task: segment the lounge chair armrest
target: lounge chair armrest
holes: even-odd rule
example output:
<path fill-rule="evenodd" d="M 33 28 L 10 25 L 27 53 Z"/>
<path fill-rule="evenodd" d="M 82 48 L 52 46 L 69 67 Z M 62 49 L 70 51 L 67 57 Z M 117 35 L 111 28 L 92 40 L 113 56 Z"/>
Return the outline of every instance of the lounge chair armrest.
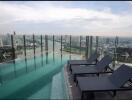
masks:
<path fill-rule="evenodd" d="M 103 72 L 98 73 L 101 74 L 113 73 L 113 71 L 105 71 Z"/>
<path fill-rule="evenodd" d="M 131 79 L 128 81 L 130 86 L 132 87 L 132 79 Z"/>
<path fill-rule="evenodd" d="M 112 68 L 108 67 L 109 70 L 113 72 L 114 70 Z"/>
<path fill-rule="evenodd" d="M 131 79 L 128 81 L 132 83 L 132 79 Z"/>
<path fill-rule="evenodd" d="M 93 63 L 94 64 L 86 64 L 89 65 L 97 65 Z"/>
<path fill-rule="evenodd" d="M 128 90 L 132 90 L 132 87 L 123 87 L 119 89 L 116 90 L 119 91 L 123 91 Z"/>

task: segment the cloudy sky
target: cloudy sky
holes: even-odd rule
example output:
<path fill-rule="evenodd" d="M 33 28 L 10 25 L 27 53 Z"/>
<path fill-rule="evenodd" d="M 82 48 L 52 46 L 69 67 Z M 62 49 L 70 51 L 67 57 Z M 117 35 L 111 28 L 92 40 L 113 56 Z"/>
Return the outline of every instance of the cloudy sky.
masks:
<path fill-rule="evenodd" d="M 105 35 L 116 36 L 114 35 L 123 36 L 132 36 L 132 2 L 130 1 L 57 1 L 27 1 L 1 1 L 0 4 L 0 34 L 13 33 L 14 30 L 18 34 L 59 34 L 86 35 Z"/>

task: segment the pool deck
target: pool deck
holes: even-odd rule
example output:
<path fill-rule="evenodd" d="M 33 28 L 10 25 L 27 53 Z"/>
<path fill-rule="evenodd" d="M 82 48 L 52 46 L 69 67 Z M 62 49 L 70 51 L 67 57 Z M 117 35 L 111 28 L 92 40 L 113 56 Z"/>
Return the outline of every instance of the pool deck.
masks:
<path fill-rule="evenodd" d="M 95 100 L 132 100 L 132 91 L 117 91 L 117 95 L 114 97 L 113 98 L 110 92 L 98 92 L 94 93 L 95 95 Z M 78 100 L 82 98 L 79 97 L 81 97 L 81 93 L 78 87 L 79 86 L 76 86 L 75 82 L 73 80 L 72 76 L 67 67 L 66 65 L 65 68 L 65 76 L 66 74 L 68 85 L 67 83 L 70 96 L 70 99 L 74 100 Z M 84 96 L 84 99 L 89 100 L 91 99 L 87 96 L 87 95 L 86 93 Z"/>

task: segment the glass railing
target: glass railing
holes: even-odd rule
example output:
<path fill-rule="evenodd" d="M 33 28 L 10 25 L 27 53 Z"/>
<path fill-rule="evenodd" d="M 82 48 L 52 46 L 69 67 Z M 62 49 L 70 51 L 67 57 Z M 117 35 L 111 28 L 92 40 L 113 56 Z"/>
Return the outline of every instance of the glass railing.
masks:
<path fill-rule="evenodd" d="M 96 37 L 88 36 L 82 36 L 62 35 L 33 35 L 12 35 L 8 34 L 6 35 L 1 35 L 0 38 L 0 66 L 1 76 L 5 81 L 11 79 L 16 76 L 24 74 L 26 72 L 24 71 L 29 72 L 35 69 L 35 71 L 37 67 L 45 64 L 49 64 L 55 61 L 59 58 L 61 61 L 66 58 L 65 57 L 65 56 L 69 56 L 69 59 L 87 59 L 89 55 L 97 49 Z"/>
<path fill-rule="evenodd" d="M 127 37 L 113 37 L 93 36 L 82 36 L 62 35 L 12 35 L 8 34 L 6 35 L 1 35 L 0 38 L 0 62 L 1 64 L 5 63 L 6 64 L 10 64 L 7 62 L 14 63 L 19 63 L 19 60 L 23 60 L 24 63 L 28 64 L 29 59 L 33 59 L 36 67 L 37 62 L 36 64 L 37 57 L 40 57 L 40 55 L 42 59 L 39 61 L 42 65 L 46 63 L 47 64 L 51 62 L 49 61 L 55 61 L 56 59 L 56 57 L 58 57 L 62 60 L 65 55 L 69 55 L 69 59 L 88 59 L 88 58 L 92 53 L 97 52 L 100 54 L 100 60 L 105 54 L 110 55 L 113 59 L 113 66 L 115 66 L 120 63 L 132 64 L 132 52 L 131 54 L 132 49 L 132 39 Z M 18 70 L 16 66 L 12 66 L 12 71 Z"/>
<path fill-rule="evenodd" d="M 37 56 L 49 55 L 47 54 L 50 53 L 57 54 L 61 55 L 61 59 L 64 54 L 69 54 L 69 58 L 72 59 L 72 56 L 74 59 L 74 55 L 80 55 L 85 58 L 87 58 L 88 54 L 92 54 L 91 53 L 96 51 L 97 48 L 96 37 L 88 36 L 78 36 L 62 35 L 58 36 L 54 35 L 34 35 L 11 35 L 7 34 L 9 35 L 0 36 L 1 38 L 1 42 L 0 51 L 1 49 L 0 56 L 0 63 L 16 59 L 24 59 L 33 58 Z"/>

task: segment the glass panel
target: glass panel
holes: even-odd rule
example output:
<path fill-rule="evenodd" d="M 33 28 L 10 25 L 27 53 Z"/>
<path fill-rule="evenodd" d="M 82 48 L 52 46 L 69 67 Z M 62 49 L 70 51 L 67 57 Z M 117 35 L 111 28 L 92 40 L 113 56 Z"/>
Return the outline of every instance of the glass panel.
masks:
<path fill-rule="evenodd" d="M 0 76 L 1 83 L 4 83 L 8 80 L 10 80 L 16 77 L 16 73 L 15 58 L 15 51 L 13 50 L 16 50 L 12 47 L 14 47 L 14 40 L 13 42 L 14 38 L 14 35 L 10 35 L 9 34 L 1 36 L 2 37 L 1 41 L 2 39 L 1 52 L 1 62 L 3 63 L 0 63 L 0 73 L 1 71 Z"/>
<path fill-rule="evenodd" d="M 14 66 L 15 66 L 16 71 L 16 75 L 17 77 L 26 73 L 27 71 L 27 67 L 25 62 L 25 58 L 24 45 L 24 39 L 22 35 L 15 35 L 14 33 L 14 41 L 15 55 L 16 57 Z"/>
<path fill-rule="evenodd" d="M 89 36 L 86 36 L 86 49 L 85 58 L 88 59 L 89 57 Z"/>
<path fill-rule="evenodd" d="M 81 36 L 81 55 L 83 59 L 86 59 L 86 36 Z"/>
<path fill-rule="evenodd" d="M 63 55 L 67 55 L 68 51 L 67 53 L 67 46 L 66 48 L 67 44 L 68 40 L 67 42 L 67 37 L 68 36 L 64 35 L 62 37 L 62 53 Z"/>
<path fill-rule="evenodd" d="M 118 63 L 124 63 L 128 64 L 132 63 L 132 38 L 130 37 L 119 37 L 115 38 L 117 39 L 117 44 L 116 42 L 117 46 L 116 52 L 117 54 L 117 59 Z"/>
<path fill-rule="evenodd" d="M 55 51 L 55 60 L 57 55 L 60 59 L 61 61 L 61 36 L 55 35 L 54 39 L 55 39 L 54 43 Z"/>
<path fill-rule="evenodd" d="M 27 58 L 33 58 L 34 57 L 33 53 L 34 55 L 33 42 L 33 36 L 31 35 L 26 35 L 26 46 Z"/>
<path fill-rule="evenodd" d="M 69 55 L 69 59 L 70 57 L 70 49 L 71 51 L 70 46 L 70 36 L 68 35 L 64 35 L 66 36 L 63 36 L 64 41 L 63 42 L 63 52 L 65 52 L 65 54 Z"/>
<path fill-rule="evenodd" d="M 48 35 L 48 60 L 49 62 L 53 62 L 53 36 L 52 35 Z M 54 48 L 55 48 L 55 47 L 54 46 Z"/>
<path fill-rule="evenodd" d="M 111 65 L 111 68 L 115 67 L 116 62 L 115 61 L 115 37 L 99 37 L 99 46 L 98 50 L 101 56 L 100 55 L 100 60 L 103 56 L 107 55 L 111 56 L 113 59 L 113 61 Z"/>
<path fill-rule="evenodd" d="M 28 65 L 27 71 L 29 72 L 34 70 L 35 69 L 34 66 L 34 47 L 33 43 L 34 45 L 33 40 L 33 35 L 26 35 L 25 37 L 26 47 L 26 51 L 27 57 L 26 55 L 27 59 L 27 67 Z"/>
<path fill-rule="evenodd" d="M 92 43 L 92 51 L 93 53 L 96 52 L 97 46 L 96 48 L 97 45 L 96 40 L 96 36 L 93 36 Z"/>
<path fill-rule="evenodd" d="M 71 39 L 71 59 L 77 59 L 77 57 L 75 57 L 80 55 L 80 36 L 72 36 Z"/>

